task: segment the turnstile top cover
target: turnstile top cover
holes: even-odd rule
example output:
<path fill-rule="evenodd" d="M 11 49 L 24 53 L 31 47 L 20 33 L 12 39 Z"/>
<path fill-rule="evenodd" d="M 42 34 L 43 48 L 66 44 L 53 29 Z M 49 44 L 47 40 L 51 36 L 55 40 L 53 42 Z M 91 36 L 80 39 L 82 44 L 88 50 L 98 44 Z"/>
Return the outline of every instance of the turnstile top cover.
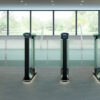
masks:
<path fill-rule="evenodd" d="M 29 33 L 25 33 L 22 35 L 26 38 L 33 38 L 37 35 Z"/>
<path fill-rule="evenodd" d="M 100 32 L 99 34 L 94 34 L 94 36 L 93 34 L 94 38 L 98 39 L 96 38 L 100 38 Z"/>
<path fill-rule="evenodd" d="M 22 35 L 26 38 L 30 38 L 31 36 L 31 34 L 29 33 L 25 33 Z"/>
<path fill-rule="evenodd" d="M 61 35 L 61 39 L 68 39 L 68 35 L 70 34 L 67 33 L 62 33 Z"/>

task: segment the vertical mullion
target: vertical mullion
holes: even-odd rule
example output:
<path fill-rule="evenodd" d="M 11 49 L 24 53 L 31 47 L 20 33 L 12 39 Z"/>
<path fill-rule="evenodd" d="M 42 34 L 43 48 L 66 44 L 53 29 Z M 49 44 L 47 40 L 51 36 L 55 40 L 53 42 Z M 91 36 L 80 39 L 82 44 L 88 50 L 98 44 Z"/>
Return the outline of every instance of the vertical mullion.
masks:
<path fill-rule="evenodd" d="M 30 9 L 30 32 L 32 35 L 32 11 Z"/>
<path fill-rule="evenodd" d="M 75 35 L 77 35 L 77 11 L 75 11 Z"/>
<path fill-rule="evenodd" d="M 100 24 L 100 9 L 98 12 L 98 35 L 100 32 L 100 26 L 99 28 Z"/>
<path fill-rule="evenodd" d="M 7 37 L 9 34 L 9 11 L 7 9 Z"/>
<path fill-rule="evenodd" d="M 55 18 L 54 11 L 53 9 L 53 36 L 55 35 L 54 31 L 55 33 L 55 23 L 54 16 Z"/>

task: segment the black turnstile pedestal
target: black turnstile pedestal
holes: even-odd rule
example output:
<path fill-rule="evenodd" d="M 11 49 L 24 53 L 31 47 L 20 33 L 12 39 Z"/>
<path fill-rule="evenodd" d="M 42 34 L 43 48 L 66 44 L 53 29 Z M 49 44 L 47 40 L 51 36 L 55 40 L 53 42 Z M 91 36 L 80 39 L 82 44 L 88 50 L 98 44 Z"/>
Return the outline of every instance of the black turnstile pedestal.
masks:
<path fill-rule="evenodd" d="M 67 51 L 68 52 L 67 50 L 69 49 L 67 48 L 68 46 L 67 42 L 68 43 L 67 39 L 68 41 L 68 33 L 63 33 L 61 34 L 62 44 L 62 63 L 61 74 L 61 78 L 62 82 L 67 82 L 69 80 L 68 77 L 68 71 L 69 73 L 68 67 L 68 63 L 67 65 L 68 61 L 67 63 L 68 57 Z"/>

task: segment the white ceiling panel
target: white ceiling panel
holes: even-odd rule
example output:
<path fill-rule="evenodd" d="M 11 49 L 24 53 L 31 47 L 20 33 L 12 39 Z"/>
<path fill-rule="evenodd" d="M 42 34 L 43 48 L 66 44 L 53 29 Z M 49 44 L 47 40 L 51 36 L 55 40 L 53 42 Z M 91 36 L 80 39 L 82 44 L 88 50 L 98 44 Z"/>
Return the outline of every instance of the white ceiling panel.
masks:
<path fill-rule="evenodd" d="M 100 0 L 0 0 L 0 10 L 100 10 Z"/>

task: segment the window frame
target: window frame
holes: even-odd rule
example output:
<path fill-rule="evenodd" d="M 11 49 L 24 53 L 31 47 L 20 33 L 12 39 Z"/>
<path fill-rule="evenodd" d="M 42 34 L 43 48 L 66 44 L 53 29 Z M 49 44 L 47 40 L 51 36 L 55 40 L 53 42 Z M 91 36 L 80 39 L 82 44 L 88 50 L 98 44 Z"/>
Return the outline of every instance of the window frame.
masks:
<path fill-rule="evenodd" d="M 53 18 L 52 16 L 53 26 L 52 35 L 48 35 L 51 36 L 56 36 L 55 33 L 55 24 L 54 26 L 55 22 L 55 18 L 54 20 L 55 15 L 55 11 L 74 11 L 75 13 L 75 31 L 76 29 L 75 35 L 71 35 L 72 37 L 75 36 L 79 36 L 77 32 L 77 19 L 78 21 L 77 16 L 77 12 L 80 11 L 97 11 L 98 13 L 98 33 L 100 33 L 100 26 L 99 28 L 100 24 L 100 10 L 0 10 L 1 11 L 6 11 L 7 13 L 7 34 L 5 35 L 0 35 L 1 36 L 19 36 L 19 37 L 24 35 L 10 35 L 9 32 L 9 11 L 29 11 L 30 12 L 29 16 L 30 24 L 29 29 L 31 34 L 32 32 L 32 22 L 31 24 L 32 20 L 32 13 L 31 15 L 32 11 L 52 11 L 53 15 L 52 13 Z M 85 36 L 91 37 L 93 35 L 82 35 Z M 45 35 L 44 34 L 44 36 L 45 36 Z"/>

